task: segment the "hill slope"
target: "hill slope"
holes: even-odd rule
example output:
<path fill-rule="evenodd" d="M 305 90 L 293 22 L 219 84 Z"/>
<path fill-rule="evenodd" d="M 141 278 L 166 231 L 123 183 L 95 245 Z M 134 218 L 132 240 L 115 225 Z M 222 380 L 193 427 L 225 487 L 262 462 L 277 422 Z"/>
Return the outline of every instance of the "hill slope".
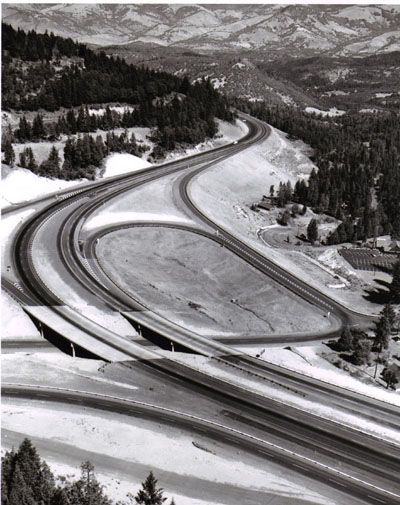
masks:
<path fill-rule="evenodd" d="M 83 42 L 101 45 L 137 42 L 171 47 L 175 46 L 204 51 L 231 51 L 255 49 L 268 51 L 271 55 L 284 53 L 300 56 L 324 53 L 338 55 L 365 54 L 400 50 L 400 5 L 365 6 L 361 5 L 238 5 L 110 4 L 5 4 L 3 8 L 3 21 L 25 29 L 48 30 L 63 36 L 68 36 Z"/>

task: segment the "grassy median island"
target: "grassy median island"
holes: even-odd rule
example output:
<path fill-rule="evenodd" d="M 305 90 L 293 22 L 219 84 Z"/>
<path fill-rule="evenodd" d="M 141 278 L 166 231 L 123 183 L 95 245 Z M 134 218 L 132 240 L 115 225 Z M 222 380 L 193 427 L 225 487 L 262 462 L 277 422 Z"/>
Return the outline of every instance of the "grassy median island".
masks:
<path fill-rule="evenodd" d="M 103 237 L 97 247 L 97 254 L 102 266 L 115 283 L 160 314 L 199 333 L 212 335 L 221 333 L 253 335 L 313 332 L 328 329 L 330 323 L 318 309 L 297 297 L 214 241 L 187 231 L 167 228 L 141 227 L 115 231 Z"/>

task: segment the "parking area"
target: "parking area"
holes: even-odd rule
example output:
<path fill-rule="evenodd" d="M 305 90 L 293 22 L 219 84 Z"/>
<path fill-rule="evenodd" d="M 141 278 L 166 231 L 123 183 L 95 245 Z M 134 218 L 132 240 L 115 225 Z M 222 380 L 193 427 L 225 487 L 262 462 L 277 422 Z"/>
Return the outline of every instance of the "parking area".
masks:
<path fill-rule="evenodd" d="M 365 248 L 354 248 L 352 249 L 342 249 L 338 251 L 351 266 L 357 270 L 375 271 L 381 268 L 387 269 L 391 269 L 392 265 L 400 258 L 399 254 L 383 253 L 373 249 Z"/>

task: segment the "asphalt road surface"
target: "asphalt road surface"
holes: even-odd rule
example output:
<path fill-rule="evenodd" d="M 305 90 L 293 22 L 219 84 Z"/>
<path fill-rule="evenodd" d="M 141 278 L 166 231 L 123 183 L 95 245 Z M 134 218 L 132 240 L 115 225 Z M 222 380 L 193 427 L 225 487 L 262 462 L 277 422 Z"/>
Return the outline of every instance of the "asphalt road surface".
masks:
<path fill-rule="evenodd" d="M 204 393 L 215 395 L 223 402 L 242 406 L 243 413 L 238 421 L 249 427 L 266 432 L 270 430 L 285 441 L 290 440 L 305 452 L 314 447 L 319 461 L 307 459 L 302 455 L 300 465 L 296 455 L 286 451 L 280 452 L 280 463 L 312 475 L 315 479 L 323 481 L 336 488 L 345 488 L 347 493 L 368 503 L 400 503 L 395 493 L 393 483 L 400 470 L 397 450 L 388 444 L 344 428 L 305 413 L 258 396 L 173 362 L 154 359 L 143 364 L 170 378 L 185 380 L 194 390 L 199 389 Z M 329 312 L 345 324 L 367 324 L 372 320 L 350 311 L 279 267 L 256 252 L 208 219 L 193 205 L 187 192 L 187 185 L 195 174 L 219 160 L 224 159 L 267 137 L 268 129 L 262 122 L 248 119 L 250 133 L 236 144 L 159 167 L 144 170 L 131 175 L 119 176 L 109 181 L 100 181 L 81 190 L 67 192 L 31 218 L 21 229 L 13 244 L 14 251 L 13 272 L 19 276 L 18 282 L 11 283 L 7 276 L 3 282 L 6 289 L 24 305 L 46 305 L 55 308 L 61 304 L 56 294 L 51 293 L 32 267 L 32 242 L 37 230 L 57 215 L 84 204 L 92 211 L 117 193 L 177 171 L 186 170 L 190 173 L 183 179 L 181 187 L 181 198 L 202 223 L 217 231 L 220 239 L 234 252 L 300 296 Z M 92 276 L 82 262 L 77 251 L 75 228 L 77 222 L 75 214 L 63 220 L 63 230 L 59 236 L 59 251 L 67 271 L 93 294 L 100 294 L 103 301 L 113 307 L 127 307 L 127 300 L 124 296 L 107 293 L 108 289 Z M 246 434 L 227 433 L 226 429 L 213 427 L 208 423 L 206 433 L 220 436 L 236 444 L 272 457 L 272 448 L 251 437 Z M 92 398 L 87 392 L 72 396 L 70 392 L 67 400 L 116 411 L 126 408 L 125 403 L 118 400 Z M 274 370 L 267 370 L 262 363 L 230 355 L 231 364 L 252 368 L 252 373 L 271 373 L 278 381 L 291 379 L 297 383 L 298 377 L 288 371 L 285 378 Z M 33 389 L 13 390 L 9 387 L 4 387 L 3 394 L 38 398 L 38 391 Z M 212 341 L 206 342 L 203 337 L 192 344 L 204 353 L 206 348 L 223 350 L 226 346 Z M 322 463 L 325 458 L 333 462 L 336 458 L 349 467 L 349 473 L 339 472 Z M 66 401 L 64 393 L 45 392 L 49 401 Z M 135 306 L 130 299 L 129 308 L 134 317 L 135 309 L 140 314 L 140 306 Z M 187 419 L 180 415 L 180 423 L 188 423 Z M 377 483 L 375 487 L 369 483 L 382 482 L 382 489 Z M 164 419 L 173 422 L 169 413 Z M 308 383 L 307 388 L 315 388 L 314 384 Z M 385 415 L 392 416 L 389 408 Z M 356 402 L 362 402 L 357 398 L 352 398 Z M 193 429 L 193 418 L 189 424 Z"/>

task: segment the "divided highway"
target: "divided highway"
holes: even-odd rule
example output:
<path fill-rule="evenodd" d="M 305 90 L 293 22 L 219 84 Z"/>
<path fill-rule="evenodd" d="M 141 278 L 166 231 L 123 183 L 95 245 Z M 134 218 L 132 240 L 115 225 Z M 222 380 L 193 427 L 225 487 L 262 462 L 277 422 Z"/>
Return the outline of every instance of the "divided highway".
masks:
<path fill-rule="evenodd" d="M 34 400 L 75 404 L 132 416 L 138 416 L 155 420 L 158 422 L 169 423 L 186 430 L 202 433 L 206 430 L 207 435 L 220 441 L 235 445 L 252 453 L 265 456 L 272 459 L 288 468 L 294 470 L 355 497 L 362 503 L 382 504 L 393 504 L 400 503 L 400 496 L 395 492 L 383 488 L 378 484 L 372 483 L 347 473 L 345 469 L 336 469 L 326 464 L 319 463 L 311 457 L 304 456 L 259 436 L 247 433 L 238 429 L 182 412 L 145 403 L 112 396 L 55 387 L 37 387 L 21 384 L 2 384 L 3 393 L 10 397 L 24 398 Z M 395 469 L 390 473 L 396 478 Z M 280 430 L 285 433 L 285 426 Z M 286 435 L 291 436 L 290 430 Z"/>
<path fill-rule="evenodd" d="M 79 244 L 79 232 L 85 218 L 106 201 L 125 191 L 177 171 L 188 171 L 181 184 L 181 197 L 200 222 L 210 228 L 210 232 L 195 230 L 218 241 L 265 273 L 315 305 L 331 313 L 345 324 L 371 321 L 346 309 L 269 261 L 210 220 L 191 201 L 188 189 L 191 179 L 202 170 L 266 138 L 269 132 L 265 123 L 246 117 L 250 132 L 241 141 L 221 148 L 157 167 L 91 184 L 80 190 L 67 192 L 30 218 L 17 235 L 13 244 L 13 270 L 19 277 L 18 288 L 5 277 L 4 288 L 32 312 L 34 307 L 45 306 L 70 325 L 78 326 L 83 335 L 79 342 L 93 352 L 101 346 L 125 355 L 125 359 L 140 358 L 142 366 L 168 378 L 173 377 L 195 391 L 199 388 L 218 399 L 221 404 L 240 405 L 243 414 L 240 421 L 267 433 L 272 431 L 284 441 L 290 440 L 303 452 L 315 448 L 317 460 L 302 456 L 302 467 L 319 479 L 325 479 L 330 472 L 334 471 L 334 487 L 346 487 L 346 492 L 369 503 L 400 503 L 400 497 L 395 492 L 393 481 L 400 472 L 398 448 L 380 440 L 266 398 L 167 359 L 160 359 L 159 355 L 92 323 L 88 323 L 85 317 L 65 308 L 61 299 L 49 290 L 36 271 L 32 257 L 35 235 L 51 220 L 58 219 L 60 223 L 58 236 L 54 240 L 61 264 L 74 282 L 78 282 L 107 306 L 122 313 L 136 323 L 155 328 L 167 338 L 206 356 L 217 356 L 221 362 L 258 376 L 262 380 L 274 381 L 295 387 L 317 397 L 322 392 L 337 398 L 342 394 L 345 401 L 366 409 L 379 407 L 388 421 L 395 415 L 395 410 L 378 402 L 362 399 L 354 394 L 345 394 L 338 388 L 328 387 L 289 372 L 271 368 L 261 361 L 242 356 L 236 351 L 220 342 L 216 342 L 167 323 L 142 304 L 117 288 L 93 260 L 95 236 L 86 244 Z M 34 398 L 37 393 L 34 388 L 3 385 L 3 394 Z M 79 402 L 83 398 L 94 406 L 121 409 L 122 401 L 115 405 L 115 400 L 93 399 L 88 393 L 80 393 Z M 47 392 L 51 401 L 65 401 L 64 392 Z M 293 455 L 286 452 L 281 461 L 293 466 Z M 350 473 L 338 471 L 335 461 L 337 457 Z M 262 452 L 268 455 L 271 448 L 266 449 L 264 440 Z M 229 434 L 235 444 L 244 442 Z M 371 485 L 376 479 L 383 487 Z M 333 467 L 323 463 L 326 458 Z"/>

